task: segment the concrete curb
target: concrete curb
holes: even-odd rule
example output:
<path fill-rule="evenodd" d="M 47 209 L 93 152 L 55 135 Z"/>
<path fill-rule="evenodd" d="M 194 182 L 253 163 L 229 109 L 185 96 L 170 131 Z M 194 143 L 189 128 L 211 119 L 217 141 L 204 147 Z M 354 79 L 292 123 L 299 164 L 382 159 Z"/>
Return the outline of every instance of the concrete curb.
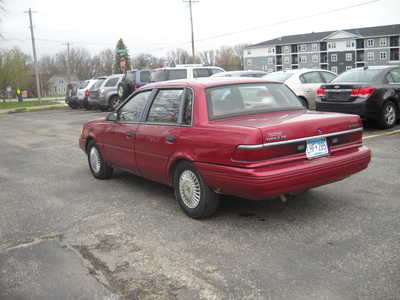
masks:
<path fill-rule="evenodd" d="M 64 103 L 61 103 L 59 104 L 46 105 L 40 106 L 24 107 L 20 107 L 9 109 L 0 109 L 0 115 L 3 114 L 17 113 L 26 112 L 37 111 L 56 108 L 61 108 L 68 107 L 68 105 Z"/>

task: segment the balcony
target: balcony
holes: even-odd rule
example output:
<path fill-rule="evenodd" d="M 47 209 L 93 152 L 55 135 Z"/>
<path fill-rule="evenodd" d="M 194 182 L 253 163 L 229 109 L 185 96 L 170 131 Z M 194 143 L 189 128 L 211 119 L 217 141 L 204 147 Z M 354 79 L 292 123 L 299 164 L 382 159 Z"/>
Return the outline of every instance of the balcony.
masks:
<path fill-rule="evenodd" d="M 395 47 L 399 46 L 399 37 L 397 36 L 394 36 L 390 37 L 390 45 L 391 47 Z"/>
<path fill-rule="evenodd" d="M 394 61 L 398 61 L 400 59 L 399 54 L 399 49 L 397 48 L 393 48 L 395 49 L 390 49 L 390 60 Z"/>

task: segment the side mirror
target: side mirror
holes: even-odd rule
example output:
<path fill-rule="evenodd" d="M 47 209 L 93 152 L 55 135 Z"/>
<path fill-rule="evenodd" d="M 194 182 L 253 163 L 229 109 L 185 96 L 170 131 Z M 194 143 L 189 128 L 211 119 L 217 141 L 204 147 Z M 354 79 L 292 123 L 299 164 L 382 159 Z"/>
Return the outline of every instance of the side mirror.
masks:
<path fill-rule="evenodd" d="M 118 121 L 118 113 L 114 112 L 110 112 L 106 117 L 107 122 L 108 121 L 112 121 L 114 122 Z"/>

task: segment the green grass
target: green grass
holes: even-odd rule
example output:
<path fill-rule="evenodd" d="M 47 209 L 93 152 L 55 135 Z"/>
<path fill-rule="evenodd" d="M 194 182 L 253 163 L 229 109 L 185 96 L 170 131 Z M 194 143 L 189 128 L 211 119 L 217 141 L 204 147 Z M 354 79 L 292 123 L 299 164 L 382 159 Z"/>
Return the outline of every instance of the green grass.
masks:
<path fill-rule="evenodd" d="M 28 107 L 39 107 L 41 106 L 58 104 L 60 103 L 58 102 L 48 100 L 44 100 L 40 102 L 38 101 L 34 101 L 14 102 L 5 102 L 5 103 L 0 101 L 0 110 L 3 109 L 23 108 Z"/>

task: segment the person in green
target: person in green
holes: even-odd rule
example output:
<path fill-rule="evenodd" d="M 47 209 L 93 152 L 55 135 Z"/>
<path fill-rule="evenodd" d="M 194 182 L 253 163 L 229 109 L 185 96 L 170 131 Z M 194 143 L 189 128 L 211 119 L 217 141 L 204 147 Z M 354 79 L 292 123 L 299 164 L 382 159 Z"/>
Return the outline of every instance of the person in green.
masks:
<path fill-rule="evenodd" d="M 18 87 L 16 91 L 16 92 L 18 100 L 18 102 L 23 102 L 23 99 L 21 91 Z"/>

